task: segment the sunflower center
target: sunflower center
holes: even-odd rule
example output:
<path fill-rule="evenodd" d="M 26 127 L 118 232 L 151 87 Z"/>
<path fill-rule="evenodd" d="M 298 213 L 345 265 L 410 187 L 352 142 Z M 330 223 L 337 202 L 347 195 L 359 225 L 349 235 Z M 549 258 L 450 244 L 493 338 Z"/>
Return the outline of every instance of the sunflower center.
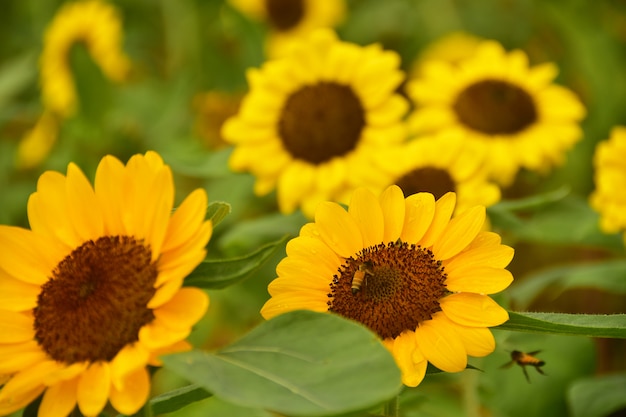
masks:
<path fill-rule="evenodd" d="M 521 131 L 534 123 L 537 119 L 537 112 L 535 104 L 531 96 L 523 89 L 506 81 L 492 80 L 485 80 L 470 86 L 460 93 L 454 104 L 454 109 L 460 121 L 471 129 L 491 135 L 500 134 L 513 134 Z"/>
<path fill-rule="evenodd" d="M 109 236 L 86 242 L 75 250 L 58 264 L 49 281 L 44 284 L 34 311 L 36 339 L 42 348 L 55 360 L 69 364 L 85 361 L 91 362 L 112 360 L 123 347 L 138 340 L 138 333 L 141 327 L 151 322 L 155 317 L 147 305 L 155 293 L 154 284 L 158 275 L 156 264 L 151 262 L 151 251 L 134 238 L 125 236 Z"/>
<path fill-rule="evenodd" d="M 420 246 L 399 242 L 386 244 L 381 244 L 364 249 L 354 257 L 350 257 L 339 269 L 330 286 L 329 301 L 329 311 L 333 312 L 362 323 L 378 334 L 382 339 L 398 337 L 405 330 L 414 330 L 423 322 L 432 318 L 433 314 L 441 310 L 439 301 L 447 292 L 444 281 L 447 278 L 439 261 L 435 260 L 431 251 Z M 356 286 L 354 279 L 361 282 Z"/>
<path fill-rule="evenodd" d="M 421 192 L 428 192 L 434 195 L 435 199 L 438 199 L 448 192 L 456 192 L 456 187 L 455 182 L 452 178 L 447 170 L 431 167 L 422 167 L 409 172 L 397 180 L 396 183 L 402 190 L 405 196 L 407 196 Z"/>
<path fill-rule="evenodd" d="M 286 31 L 298 25 L 305 13 L 303 0 L 266 0 L 266 8 L 269 19 L 273 27 L 280 31 Z"/>
<path fill-rule="evenodd" d="M 361 102 L 350 87 L 330 82 L 321 82 L 316 84 L 305 86 L 289 96 L 282 111 L 278 126 L 278 131 L 284 146 L 294 158 L 301 159 L 313 164 L 320 164 L 335 157 L 344 155 L 355 148 L 361 136 L 361 132 L 365 125 L 365 114 Z"/>

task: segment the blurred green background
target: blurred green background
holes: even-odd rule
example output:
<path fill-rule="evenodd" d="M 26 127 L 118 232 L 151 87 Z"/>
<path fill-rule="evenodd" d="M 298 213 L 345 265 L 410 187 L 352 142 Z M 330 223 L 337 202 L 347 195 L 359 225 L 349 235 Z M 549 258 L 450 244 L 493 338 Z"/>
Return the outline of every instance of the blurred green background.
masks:
<path fill-rule="evenodd" d="M 125 161 L 134 153 L 157 150 L 174 170 L 179 200 L 196 187 L 206 187 L 211 201 L 229 202 L 233 211 L 217 228 L 208 248 L 211 257 L 230 257 L 249 253 L 261 245 L 297 233 L 305 219 L 298 213 L 286 216 L 277 213 L 274 194 L 259 198 L 252 194 L 252 176 L 230 173 L 226 164 L 230 150 L 200 128 L 213 113 L 230 112 L 246 89 L 245 70 L 265 62 L 263 43 L 268 28 L 261 22 L 251 21 L 222 0 L 143 0 L 111 1 L 122 13 L 124 32 L 124 50 L 134 65 L 129 81 L 116 85 L 106 79 L 80 43 L 68 54 L 82 105 L 77 115 L 62 122 L 58 138 L 48 157 L 40 165 L 27 169 L 16 168 L 17 145 L 41 114 L 38 62 L 45 30 L 63 1 L 52 0 L 8 0 L 0 16 L 0 223 L 27 227 L 26 202 L 43 170 L 65 171 L 70 160 L 78 164 L 91 179 L 101 157 L 110 153 Z M 566 164 L 544 177 L 523 171 L 508 194 L 511 200 L 548 195 L 541 204 L 492 211 L 494 224 L 517 253 L 510 267 L 517 281 L 498 300 L 513 309 L 589 313 L 626 313 L 626 268 L 622 238 L 602 235 L 596 226 L 597 216 L 585 204 L 593 185 L 592 156 L 596 143 L 607 138 L 613 125 L 626 125 L 626 2 L 617 0 L 481 0 L 348 0 L 347 17 L 337 30 L 341 39 L 365 45 L 376 41 L 400 53 L 407 72 L 424 47 L 451 31 L 461 30 L 485 38 L 498 40 L 508 49 L 520 48 L 528 53 L 531 63 L 554 62 L 561 68 L 557 81 L 578 93 L 589 112 L 583 123 L 585 136 L 568 155 Z M 597 340 L 568 336 L 542 336 L 494 330 L 499 345 L 494 355 L 470 363 L 482 370 L 428 377 L 418 388 L 405 390 L 400 398 L 404 416 L 580 416 L 576 403 L 584 379 L 626 371 L 626 344 L 619 340 Z M 259 309 L 268 298 L 266 286 L 275 276 L 274 268 L 285 252 L 280 250 L 258 273 L 239 285 L 211 293 L 211 309 L 192 336 L 193 344 L 209 349 L 225 345 L 260 322 Z M 176 416 L 267 416 L 272 414 L 242 409 L 211 398 L 177 411 Z M 529 368 L 532 384 L 527 383 L 520 368 L 498 369 L 508 359 L 510 350 L 541 351 L 546 377 Z M 217 91 L 231 98 L 230 108 L 199 109 L 199 95 Z M 185 383 L 164 372 L 155 373 L 155 393 Z M 613 267 L 575 280 L 580 267 L 614 261 Z M 571 194 L 550 205 L 550 194 L 568 186 Z M 611 388 L 626 393 L 626 378 Z M 502 213 L 517 216 L 512 224 Z"/>

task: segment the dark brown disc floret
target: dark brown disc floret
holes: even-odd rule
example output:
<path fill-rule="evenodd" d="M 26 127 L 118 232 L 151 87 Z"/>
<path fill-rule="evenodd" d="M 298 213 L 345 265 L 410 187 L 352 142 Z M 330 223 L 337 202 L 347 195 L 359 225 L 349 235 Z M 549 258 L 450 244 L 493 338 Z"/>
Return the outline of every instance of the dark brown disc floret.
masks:
<path fill-rule="evenodd" d="M 328 305 L 330 311 L 362 323 L 378 334 L 382 339 L 398 337 L 405 330 L 414 330 L 423 322 L 432 318 L 433 314 L 441 310 L 439 300 L 448 293 L 445 284 L 446 276 L 440 262 L 435 259 L 433 253 L 428 249 L 399 241 L 387 244 L 381 244 L 364 249 L 355 256 L 347 259 L 331 282 Z M 353 283 L 354 275 L 358 276 L 363 272 L 361 284 L 355 289 Z"/>
<path fill-rule="evenodd" d="M 518 86 L 503 80 L 484 80 L 469 86 L 459 94 L 453 106 L 455 112 L 460 122 L 471 129 L 490 135 L 507 134 L 514 134 L 520 132 L 537 121 L 538 116 L 535 102 L 528 92 Z"/>
<path fill-rule="evenodd" d="M 404 195 L 407 196 L 421 192 L 427 192 L 433 194 L 435 199 L 437 200 L 448 192 L 456 192 L 456 184 L 454 180 L 446 169 L 431 167 L 419 167 L 407 173 L 397 180 L 396 183 L 402 190 Z"/>
<path fill-rule="evenodd" d="M 278 124 L 278 132 L 283 145 L 293 158 L 303 160 L 312 164 L 319 164 L 344 155 L 356 148 L 365 124 L 365 113 L 361 102 L 350 86 L 329 82 L 318 82 L 320 83 L 305 86 L 290 95 L 287 99 L 282 110 Z"/>
<path fill-rule="evenodd" d="M 151 262 L 151 251 L 139 241 L 127 236 L 106 236 L 93 241 L 88 241 L 73 251 L 57 265 L 49 281 L 43 285 L 34 313 L 34 325 L 37 342 L 52 359 L 68 364 L 85 361 L 91 362 L 112 360 L 123 347 L 138 340 L 139 329 L 154 319 L 153 311 L 146 306 L 155 294 L 154 284 L 158 275 L 156 263 Z"/>
<path fill-rule="evenodd" d="M 297 26 L 302 20 L 306 12 L 305 7 L 304 0 L 265 0 L 267 15 L 271 25 L 275 29 L 279 31 L 287 31 Z"/>

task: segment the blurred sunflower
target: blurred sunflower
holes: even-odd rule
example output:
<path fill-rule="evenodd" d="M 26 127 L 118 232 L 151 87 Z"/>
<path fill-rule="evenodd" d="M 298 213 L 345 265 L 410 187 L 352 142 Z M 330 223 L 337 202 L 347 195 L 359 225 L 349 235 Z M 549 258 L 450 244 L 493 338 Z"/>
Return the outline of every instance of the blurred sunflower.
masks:
<path fill-rule="evenodd" d="M 405 196 L 423 192 L 432 193 L 437 200 L 448 192 L 455 192 L 457 196 L 456 213 L 460 213 L 466 209 L 478 205 L 489 206 L 494 204 L 500 200 L 500 190 L 498 186 L 487 179 L 484 170 L 484 147 L 466 142 L 460 136 L 453 136 L 434 140 L 428 137 L 419 138 L 397 147 L 382 151 L 376 155 L 378 162 L 377 169 L 393 178 L 388 185 L 395 184 L 401 188 Z"/>
<path fill-rule="evenodd" d="M 66 176 L 49 170 L 40 177 L 36 192 L 29 198 L 28 211 L 31 230 L 0 225 L 0 375 L 12 375 L 0 391 L 0 415 L 9 414 L 25 406 L 43 393 L 39 411 L 39 417 L 61 417 L 70 414 L 76 405 L 84 416 L 97 416 L 109 401 L 119 413 L 131 415 L 138 411 L 149 397 L 150 380 L 146 365 L 160 365 L 158 355 L 188 349 L 187 337 L 192 327 L 205 313 L 209 300 L 205 293 L 195 288 L 181 288 L 184 278 L 205 258 L 205 247 L 212 232 L 211 221 L 204 221 L 208 197 L 203 190 L 196 190 L 187 197 L 173 214 L 174 188 L 171 171 L 155 152 L 131 157 L 126 167 L 112 155 L 103 158 L 97 169 L 94 189 L 76 165 L 70 163 Z"/>
<path fill-rule="evenodd" d="M 41 163 L 48 155 L 57 139 L 59 130 L 59 122 L 54 114 L 50 111 L 44 111 L 37 121 L 34 127 L 26 133 L 20 142 L 17 149 L 17 157 L 16 164 L 18 168 L 25 169 L 33 168 Z"/>
<path fill-rule="evenodd" d="M 346 9 L 345 0 L 228 0 L 232 5 L 243 13 L 252 18 L 266 23 L 269 27 L 269 36 L 266 43 L 266 49 L 268 57 L 277 57 L 287 52 L 293 40 L 307 35 L 315 29 L 325 27 L 332 28 L 344 18 Z"/>
<path fill-rule="evenodd" d="M 467 141 L 482 144 L 488 150 L 487 167 L 490 176 L 503 185 L 510 185 L 520 168 L 543 172 L 563 161 L 565 152 L 583 136 L 579 122 L 585 115 L 585 109 L 578 99 L 570 90 L 551 83 L 558 72 L 556 66 L 549 63 L 530 68 L 526 54 L 519 50 L 508 53 L 497 42 L 485 41 L 478 46 L 475 55 L 456 64 L 443 61 L 434 61 L 424 64 L 423 76 L 408 83 L 407 90 L 410 97 L 415 101 L 417 108 L 409 120 L 411 131 L 417 134 L 463 133 Z"/>
<path fill-rule="evenodd" d="M 457 372 L 466 368 L 468 356 L 485 356 L 495 349 L 495 341 L 488 327 L 499 325 L 508 319 L 508 313 L 487 295 L 502 291 L 512 282 L 512 275 L 504 268 L 513 258 L 513 249 L 500 244 L 500 237 L 494 233 L 481 231 L 485 215 L 485 207 L 476 206 L 451 219 L 456 197 L 454 193 L 448 193 L 436 201 L 431 193 L 418 193 L 405 198 L 399 187 L 391 185 L 378 198 L 364 187 L 355 190 L 347 211 L 336 203 L 326 202 L 319 205 L 314 222 L 305 225 L 298 236 L 287 244 L 287 257 L 277 265 L 277 277 L 268 287 L 271 296 L 260 312 L 267 319 L 292 310 L 303 309 L 332 312 L 360 322 L 376 332 L 393 355 L 402 372 L 404 385 L 416 386 L 423 380 L 428 361 L 445 372 Z"/>
<path fill-rule="evenodd" d="M 594 176 L 595 188 L 590 197 L 590 204 L 600 215 L 600 228 L 607 233 L 626 232 L 626 197 L 621 191 L 626 183 L 626 131 L 625 126 L 617 126 L 612 129 L 609 139 L 598 144 L 594 156 L 594 164 L 595 172 Z"/>
<path fill-rule="evenodd" d="M 193 99 L 192 106 L 195 114 L 194 131 L 210 149 L 218 149 L 228 145 L 223 139 L 221 132 L 222 124 L 229 118 L 233 116 L 237 113 L 241 102 L 242 94 L 217 91 L 210 91 L 196 94 Z"/>
<path fill-rule="evenodd" d="M 287 57 L 266 63 L 260 70 L 253 69 L 247 73 L 251 91 L 243 99 L 239 113 L 224 124 L 223 137 L 236 146 L 229 162 L 234 171 L 250 171 L 256 176 L 255 193 L 264 195 L 277 188 L 279 208 L 284 213 L 291 212 L 300 206 L 305 215 L 312 216 L 317 203 L 325 200 L 346 201 L 354 186 L 376 184 L 382 180 L 369 167 L 371 156 L 385 147 L 402 142 L 407 134 L 402 119 L 409 105 L 395 90 L 405 76 L 399 68 L 400 58 L 395 52 L 383 51 L 379 45 L 361 46 L 341 41 L 329 30 L 320 29 L 298 44 Z"/>
<path fill-rule="evenodd" d="M 130 69 L 130 62 L 122 50 L 123 30 L 117 9 L 112 5 L 99 0 L 87 0 L 64 3 L 45 32 L 43 50 L 40 60 L 40 80 L 44 107 L 63 117 L 71 116 L 76 112 L 78 101 L 68 56 L 73 45 L 83 42 L 92 57 L 107 78 L 118 83 L 125 79 Z"/>
<path fill-rule="evenodd" d="M 457 64 L 461 61 L 472 56 L 475 52 L 479 44 L 483 41 L 481 38 L 469 33 L 461 31 L 454 31 L 443 36 L 425 47 L 411 65 L 410 77 L 415 78 L 422 75 L 423 65 L 427 62 L 434 60 L 442 60 L 453 64 Z"/>

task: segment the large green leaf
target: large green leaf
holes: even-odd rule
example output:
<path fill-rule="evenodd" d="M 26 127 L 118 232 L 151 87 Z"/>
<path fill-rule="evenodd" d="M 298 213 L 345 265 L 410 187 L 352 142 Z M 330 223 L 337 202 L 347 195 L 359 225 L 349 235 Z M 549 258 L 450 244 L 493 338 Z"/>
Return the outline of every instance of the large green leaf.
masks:
<path fill-rule="evenodd" d="M 548 269 L 526 276 L 522 281 L 516 282 L 507 290 L 520 308 L 525 308 L 541 293 L 550 287 L 550 294 L 555 297 L 565 290 L 576 288 L 594 288 L 613 293 L 626 294 L 626 260 L 619 259 L 602 262 L 585 264 L 575 264 Z"/>
<path fill-rule="evenodd" d="M 180 388 L 161 394 L 149 400 L 148 406 L 152 408 L 152 415 L 158 415 L 175 411 L 190 404 L 190 403 L 202 400 L 211 396 L 206 390 L 194 384 Z"/>
<path fill-rule="evenodd" d="M 185 280 L 185 285 L 208 289 L 220 289 L 237 283 L 244 280 L 261 267 L 274 253 L 278 249 L 284 247 L 287 237 L 282 239 L 265 245 L 253 252 L 245 256 L 223 260 L 204 260 Z"/>
<path fill-rule="evenodd" d="M 359 324 L 335 315 L 305 311 L 295 311 L 281 315 L 261 324 L 239 340 L 215 353 L 210 353 L 197 350 L 163 357 L 164 366 L 222 399 L 243 406 L 261 408 L 295 416 L 319 416 L 343 413 L 370 408 L 396 395 L 401 388 L 400 373 L 391 355 L 380 342 L 377 336 Z"/>
<path fill-rule="evenodd" d="M 626 409 L 626 373 L 608 375 L 581 380 L 574 383 L 566 394 L 572 417 L 602 417 L 610 415 L 616 411 Z"/>
<path fill-rule="evenodd" d="M 509 320 L 503 324 L 493 328 L 498 329 L 536 333 L 561 334 L 577 335 L 593 337 L 614 338 L 626 338 L 626 314 L 602 315 L 553 313 L 509 312 Z"/>

